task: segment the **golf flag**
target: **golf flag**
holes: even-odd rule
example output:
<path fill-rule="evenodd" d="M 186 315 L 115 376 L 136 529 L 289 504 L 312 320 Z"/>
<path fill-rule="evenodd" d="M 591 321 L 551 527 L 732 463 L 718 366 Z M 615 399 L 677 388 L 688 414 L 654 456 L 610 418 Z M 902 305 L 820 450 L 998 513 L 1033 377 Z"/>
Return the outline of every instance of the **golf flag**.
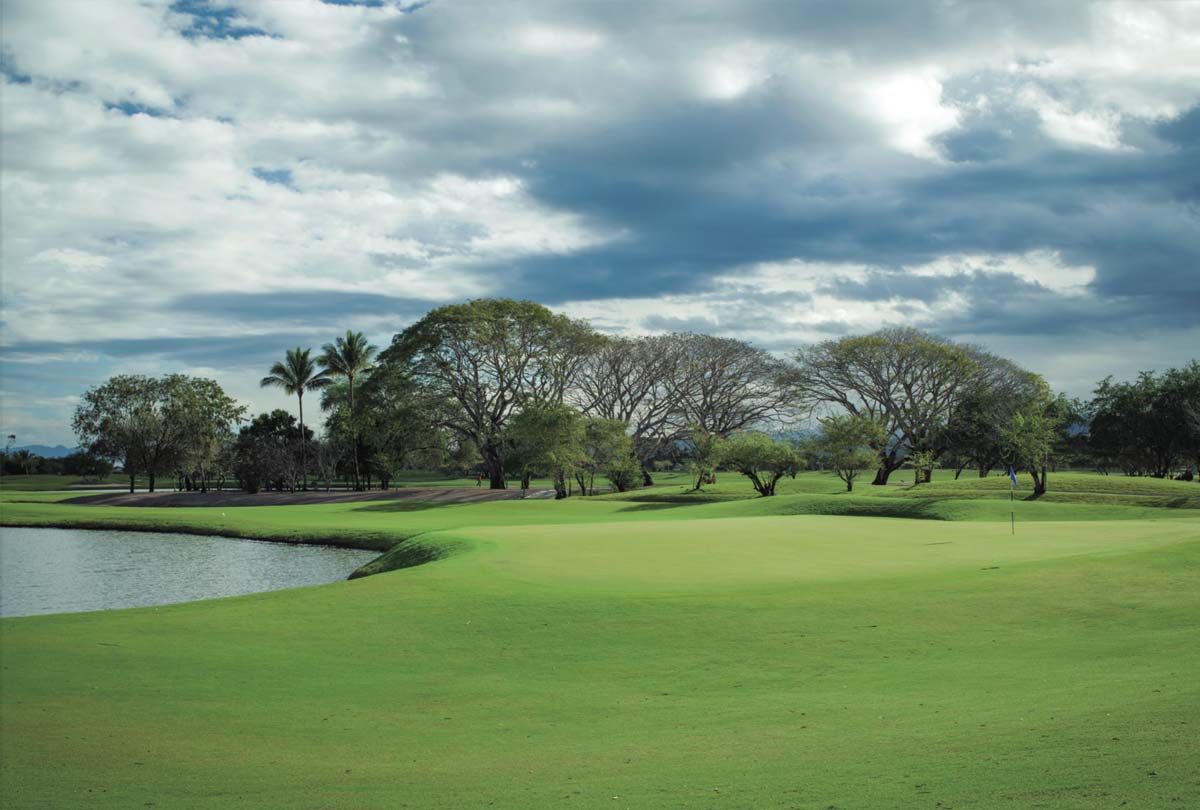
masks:
<path fill-rule="evenodd" d="M 1009 472 L 1009 476 L 1012 483 L 1013 488 L 1016 488 L 1018 483 L 1014 468 L 1010 465 Z"/>

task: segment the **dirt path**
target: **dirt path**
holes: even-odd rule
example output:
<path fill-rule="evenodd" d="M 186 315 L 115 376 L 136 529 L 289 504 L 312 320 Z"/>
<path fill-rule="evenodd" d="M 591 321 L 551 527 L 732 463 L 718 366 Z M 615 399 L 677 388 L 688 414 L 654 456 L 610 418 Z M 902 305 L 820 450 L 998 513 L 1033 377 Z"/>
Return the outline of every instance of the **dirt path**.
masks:
<path fill-rule="evenodd" d="M 313 491 L 288 493 L 273 492 L 250 494 L 239 492 L 182 492 L 168 491 L 152 493 L 107 493 L 83 496 L 64 500 L 59 503 L 78 505 L 176 507 L 184 506 L 199 507 L 275 506 L 369 501 L 414 500 L 430 502 L 463 503 L 517 499 L 522 498 L 520 489 L 494 490 L 479 488 L 427 487 L 423 488 L 405 488 L 383 491 Z M 544 497 L 543 490 L 529 490 L 529 498 Z"/>

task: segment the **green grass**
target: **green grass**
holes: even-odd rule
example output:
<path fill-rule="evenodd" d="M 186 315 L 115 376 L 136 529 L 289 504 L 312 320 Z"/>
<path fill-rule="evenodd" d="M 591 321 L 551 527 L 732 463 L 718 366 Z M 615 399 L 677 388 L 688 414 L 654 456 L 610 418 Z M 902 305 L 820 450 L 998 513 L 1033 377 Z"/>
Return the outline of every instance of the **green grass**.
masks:
<path fill-rule="evenodd" d="M 0 492 L 26 492 L 50 490 L 51 491 L 72 488 L 88 488 L 111 487 L 119 488 L 128 485 L 128 478 L 123 480 L 118 476 L 110 476 L 100 481 L 73 475 L 40 475 L 5 475 L 0 478 Z"/>
<path fill-rule="evenodd" d="M 11 807 L 214 808 L 1033 808 L 1200 807 L 1200 679 L 1200 511 L 1069 499 L 1018 502 L 1017 535 L 1009 535 L 1007 500 L 928 488 L 925 498 L 894 488 L 839 495 L 833 477 L 806 473 L 776 498 L 752 499 L 731 475 L 698 499 L 673 487 L 591 499 L 436 505 L 406 502 L 227 508 L 120 508 L 8 502 L 0 507 L 3 523 L 167 526 L 297 540 L 336 539 L 430 564 L 333 585 L 158 608 L 0 620 L 0 803 Z"/>

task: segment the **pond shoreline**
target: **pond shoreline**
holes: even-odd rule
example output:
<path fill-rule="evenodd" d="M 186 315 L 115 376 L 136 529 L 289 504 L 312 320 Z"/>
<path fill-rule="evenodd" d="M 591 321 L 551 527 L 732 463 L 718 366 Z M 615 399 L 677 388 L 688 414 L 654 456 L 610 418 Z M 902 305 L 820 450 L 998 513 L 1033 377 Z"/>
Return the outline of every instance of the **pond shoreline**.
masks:
<path fill-rule="evenodd" d="M 176 604 L 347 581 L 359 570 L 380 560 L 376 550 L 348 547 L 344 545 L 292 542 L 204 531 L 165 531 L 143 527 L 120 528 L 111 525 L 96 529 L 79 525 L 54 526 L 46 524 L 5 527 L 6 535 L 0 542 L 6 565 L 0 573 L 4 598 L 0 602 L 4 619 L 59 613 L 89 612 Z"/>

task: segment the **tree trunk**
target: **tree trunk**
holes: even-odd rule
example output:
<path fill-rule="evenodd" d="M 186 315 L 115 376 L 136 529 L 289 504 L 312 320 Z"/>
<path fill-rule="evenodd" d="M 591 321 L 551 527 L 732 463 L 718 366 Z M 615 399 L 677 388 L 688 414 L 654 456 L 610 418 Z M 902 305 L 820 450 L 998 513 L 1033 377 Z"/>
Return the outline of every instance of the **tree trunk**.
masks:
<path fill-rule="evenodd" d="M 1045 464 L 1039 468 L 1036 466 L 1030 468 L 1030 473 L 1034 481 L 1033 497 L 1036 498 L 1042 495 L 1047 491 L 1046 484 L 1046 477 L 1047 473 Z"/>
<path fill-rule="evenodd" d="M 357 425 L 355 417 L 354 388 L 354 375 L 348 375 L 350 408 L 350 418 L 352 437 L 353 471 L 354 479 L 354 491 L 361 490 L 358 448 Z"/>
<path fill-rule="evenodd" d="M 302 479 L 302 489 L 307 492 L 307 474 L 306 451 L 305 430 L 304 423 L 303 406 L 302 391 L 298 393 L 299 416 L 301 451 Z"/>
<path fill-rule="evenodd" d="M 642 469 L 643 485 L 645 487 L 649 487 L 654 485 L 654 483 L 650 473 L 647 467 L 643 465 Z"/>
<path fill-rule="evenodd" d="M 483 449 L 484 468 L 488 476 L 490 489 L 506 489 L 507 485 L 500 455 L 496 447 L 489 445 Z"/>
<path fill-rule="evenodd" d="M 136 477 L 133 473 L 129 477 L 129 493 L 134 495 L 135 491 L 135 481 Z"/>
<path fill-rule="evenodd" d="M 930 483 L 932 479 L 932 469 L 926 469 L 922 471 L 922 478 L 924 483 Z"/>
<path fill-rule="evenodd" d="M 149 477 L 148 486 L 148 490 L 151 494 L 155 492 L 155 474 L 150 472 Z"/>
<path fill-rule="evenodd" d="M 567 490 L 565 477 L 562 470 L 558 470 L 554 474 L 553 480 L 555 492 L 555 500 L 567 498 Z"/>

